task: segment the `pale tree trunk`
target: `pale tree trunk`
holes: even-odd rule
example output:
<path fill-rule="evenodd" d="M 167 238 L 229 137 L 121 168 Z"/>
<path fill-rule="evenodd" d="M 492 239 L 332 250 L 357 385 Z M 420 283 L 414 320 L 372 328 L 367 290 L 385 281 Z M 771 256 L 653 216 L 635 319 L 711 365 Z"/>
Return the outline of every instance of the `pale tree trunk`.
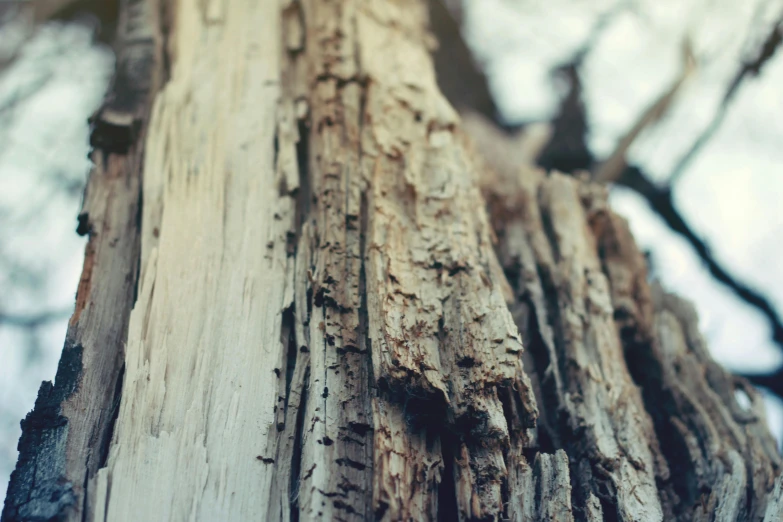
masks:
<path fill-rule="evenodd" d="M 644 262 L 624 222 L 607 209 L 605 189 L 561 174 L 544 174 L 513 160 L 509 146 L 474 119 L 462 121 L 435 85 L 426 3 L 421 0 L 243 0 L 126 0 L 121 7 L 117 75 L 110 99 L 95 119 L 93 171 L 79 228 L 90 236 L 82 282 L 55 383 L 43 385 L 34 411 L 24 420 L 19 462 L 9 488 L 2 520 L 433 520 L 665 520 L 778 521 L 782 514 L 780 457 L 767 430 L 760 395 L 710 361 L 693 312 L 683 301 L 647 285 Z M 735 393 L 748 395 L 750 407 L 740 406 Z"/>

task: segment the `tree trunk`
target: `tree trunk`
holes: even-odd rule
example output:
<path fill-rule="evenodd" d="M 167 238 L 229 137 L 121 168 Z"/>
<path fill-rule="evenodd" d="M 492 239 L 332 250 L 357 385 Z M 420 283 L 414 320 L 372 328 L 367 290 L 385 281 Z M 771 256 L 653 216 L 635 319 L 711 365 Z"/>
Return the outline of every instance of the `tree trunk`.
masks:
<path fill-rule="evenodd" d="M 94 121 L 92 174 L 79 230 L 90 235 L 83 277 L 55 384 L 43 383 L 34 411 L 24 420 L 19 462 L 10 483 L 2 520 L 433 520 L 666 520 L 777 521 L 782 516 L 781 459 L 767 430 L 759 394 L 709 359 L 691 307 L 647 283 L 644 263 L 624 222 L 608 209 L 604 189 L 578 179 L 508 163 L 502 139 L 469 118 L 465 126 L 438 89 L 429 53 L 433 48 L 424 0 L 291 0 L 256 2 L 241 0 L 124 0 L 121 8 L 117 73 L 112 93 Z M 745 409 L 735 398 L 739 392 L 751 400 Z"/>

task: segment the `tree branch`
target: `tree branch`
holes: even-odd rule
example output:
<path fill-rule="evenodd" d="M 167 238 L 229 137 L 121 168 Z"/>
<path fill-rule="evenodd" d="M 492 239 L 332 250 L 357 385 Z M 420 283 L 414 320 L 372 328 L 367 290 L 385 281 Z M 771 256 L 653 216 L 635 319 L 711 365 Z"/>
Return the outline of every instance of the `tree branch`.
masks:
<path fill-rule="evenodd" d="M 580 71 L 585 59 L 599 41 L 600 37 L 616 17 L 628 6 L 628 2 L 620 1 L 599 16 L 586 39 L 567 62 L 554 69 L 553 75 L 565 80 L 569 90 L 561 100 L 558 112 L 552 120 L 553 131 L 550 139 L 537 159 L 537 163 L 544 168 L 570 172 L 590 169 L 595 161 L 587 144 L 588 124 L 586 108 L 584 106 Z"/>
<path fill-rule="evenodd" d="M 477 65 L 473 56 L 462 36 L 459 22 L 452 13 L 443 0 L 429 0 L 431 28 L 438 41 L 438 46 L 433 55 L 438 84 L 442 92 L 457 109 L 471 109 L 494 121 L 499 121 L 499 115 L 485 75 Z"/>
<path fill-rule="evenodd" d="M 783 350 L 783 323 L 777 311 L 767 298 L 733 275 L 715 259 L 707 245 L 693 231 L 673 204 L 671 193 L 671 184 L 662 188 L 650 181 L 638 166 L 626 166 L 626 152 L 643 127 L 659 118 L 670 104 L 677 91 L 693 69 L 693 60 L 686 45 L 684 54 L 685 62 L 683 73 L 670 90 L 646 111 L 618 146 L 617 151 L 602 166 L 598 172 L 598 178 L 607 181 L 613 181 L 636 192 L 646 200 L 652 210 L 660 216 L 671 230 L 685 238 L 705 264 L 713 277 L 728 288 L 740 299 L 763 314 L 768 321 L 774 343 Z M 594 159 L 585 142 L 587 126 L 585 109 L 581 101 L 581 88 L 578 69 L 592 45 L 599 31 L 607 22 L 613 11 L 609 11 L 599 24 L 585 44 L 565 67 L 569 75 L 571 90 L 561 106 L 560 112 L 554 119 L 555 126 L 553 139 L 539 158 L 539 163 L 542 167 L 564 169 L 571 171 L 590 167 Z M 728 88 L 721 111 L 725 113 L 727 103 L 735 94 L 742 80 L 750 74 L 757 75 L 781 43 L 781 24 L 777 23 L 765 41 L 755 59 L 744 63 Z M 696 154 L 711 135 L 712 131 L 697 138 L 691 148 L 692 155 Z M 677 178 L 679 168 L 685 168 L 681 161 L 669 180 Z M 716 128 L 724 116 L 717 115 L 713 121 Z"/>
<path fill-rule="evenodd" d="M 684 172 L 706 143 L 713 137 L 725 118 L 729 105 L 737 93 L 742 82 L 749 76 L 758 76 L 764 66 L 775 54 L 783 40 L 783 17 L 775 24 L 754 58 L 741 64 L 727 88 L 721 102 L 709 124 L 705 127 L 682 158 L 674 168 L 669 179 L 670 183 L 674 183 Z"/>
<path fill-rule="evenodd" d="M 616 182 L 623 173 L 626 166 L 626 160 L 627 152 L 644 129 L 660 120 L 667 112 L 680 89 L 696 69 L 696 64 L 690 42 L 687 38 L 683 44 L 683 69 L 680 75 L 668 90 L 663 93 L 641 116 L 628 132 L 620 140 L 614 152 L 596 170 L 593 177 L 596 181 L 607 183 Z"/>
<path fill-rule="evenodd" d="M 29 315 L 15 314 L 0 312 L 0 325 L 6 325 L 19 328 L 31 329 L 53 322 L 68 318 L 73 313 L 73 307 L 56 310 L 51 310 Z"/>
<path fill-rule="evenodd" d="M 756 386 L 763 387 L 779 397 L 783 397 L 783 366 L 782 366 L 767 373 L 737 373 L 737 375 L 747 380 Z"/>
<path fill-rule="evenodd" d="M 659 187 L 649 180 L 637 166 L 628 166 L 616 183 L 632 190 L 644 198 L 649 205 L 664 221 L 670 229 L 685 238 L 697 254 L 705 263 L 709 271 L 714 278 L 728 288 L 740 299 L 763 314 L 768 320 L 774 342 L 783 350 L 783 322 L 772 304 L 760 293 L 754 290 L 744 282 L 732 275 L 714 258 L 709 248 L 703 240 L 698 237 L 686 222 L 674 205 L 671 195 L 671 186 Z"/>

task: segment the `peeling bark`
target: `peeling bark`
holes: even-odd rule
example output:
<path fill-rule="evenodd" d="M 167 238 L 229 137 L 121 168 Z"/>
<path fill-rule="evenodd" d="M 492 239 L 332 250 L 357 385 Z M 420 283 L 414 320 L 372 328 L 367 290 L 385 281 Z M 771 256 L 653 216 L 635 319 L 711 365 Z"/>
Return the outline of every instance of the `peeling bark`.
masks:
<path fill-rule="evenodd" d="M 145 125 L 148 103 L 130 118 L 110 103 L 101 114 L 108 133 L 98 145 L 119 142 L 106 164 L 133 156 L 134 183 L 126 182 L 122 198 L 98 191 L 94 205 L 128 201 L 127 213 L 91 212 L 82 229 L 93 230 L 73 324 L 97 317 L 87 333 L 96 336 L 112 325 L 105 380 L 57 381 L 54 391 L 44 390 L 23 437 L 23 451 L 2 520 L 56 519 L 66 514 L 89 520 L 379 520 L 390 521 L 773 520 L 780 510 L 780 458 L 766 429 L 757 393 L 713 364 L 696 329 L 695 313 L 677 299 L 648 286 L 643 260 L 624 223 L 607 208 L 604 190 L 583 181 L 526 167 L 521 155 L 503 154 L 503 138 L 490 137 L 497 151 L 483 160 L 481 126 L 465 125 L 437 88 L 425 1 L 310 0 L 271 2 L 170 0 L 163 11 L 174 16 L 170 31 L 155 33 L 156 71 L 170 71 Z M 94 462 L 61 446 L 97 432 L 102 456 Z M 60 367 L 63 374 L 88 375 L 86 357 L 67 345 Z M 93 408 L 118 408 L 116 422 L 95 421 L 90 409 L 68 409 L 74 395 Z M 106 227 L 121 233 L 123 250 L 102 254 Z M 156 4 L 135 1 L 125 8 L 160 15 Z M 738 389 L 750 396 L 752 409 L 745 412 L 734 399 Z M 23 477 L 38 470 L 44 461 L 50 482 Z M 57 421 L 42 430 L 34 422 L 42 415 Z M 143 209 L 138 209 L 139 171 L 143 171 Z M 90 186 L 112 179 L 95 170 Z M 131 93 L 157 92 L 155 81 Z M 47 464 L 53 450 L 69 456 Z M 124 360 L 121 394 L 115 392 Z"/>
<path fill-rule="evenodd" d="M 122 2 L 117 45 L 117 69 L 113 85 L 102 107 L 93 118 L 91 136 L 93 169 L 86 190 L 76 232 L 89 237 L 74 313 L 69 324 L 64 347 L 54 383 L 43 382 L 35 406 L 22 423 L 23 433 L 18 446 L 20 453 L 18 464 L 10 480 L 1 520 L 83 520 L 92 516 L 89 483 L 105 463 L 121 390 L 124 344 L 127 338 L 128 315 L 135 298 L 139 258 L 139 222 L 143 148 L 152 98 L 164 77 L 161 54 L 163 22 L 158 4 L 154 1 L 126 0 Z"/>

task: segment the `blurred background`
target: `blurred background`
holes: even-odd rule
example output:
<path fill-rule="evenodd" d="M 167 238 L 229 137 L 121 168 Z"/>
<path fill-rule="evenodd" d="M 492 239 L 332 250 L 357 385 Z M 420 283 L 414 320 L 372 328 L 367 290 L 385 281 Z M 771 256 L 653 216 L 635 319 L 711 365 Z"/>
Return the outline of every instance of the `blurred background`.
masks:
<path fill-rule="evenodd" d="M 591 169 L 613 183 L 610 196 L 615 209 L 628 218 L 636 238 L 647 255 L 653 278 L 694 302 L 714 358 L 764 388 L 771 429 L 780 443 L 783 433 L 783 323 L 778 312 L 783 309 L 783 74 L 783 0 L 432 0 L 433 24 L 441 45 L 436 57 L 443 89 L 455 103 L 482 114 L 510 136 L 544 135 L 536 160 L 543 166 L 565 170 Z M 0 492 L 4 493 L 15 462 L 20 420 L 31 410 L 41 381 L 53 379 L 80 275 L 85 239 L 75 233 L 83 187 L 90 168 L 87 119 L 100 103 L 113 71 L 111 2 L 92 0 L 0 0 Z"/>

